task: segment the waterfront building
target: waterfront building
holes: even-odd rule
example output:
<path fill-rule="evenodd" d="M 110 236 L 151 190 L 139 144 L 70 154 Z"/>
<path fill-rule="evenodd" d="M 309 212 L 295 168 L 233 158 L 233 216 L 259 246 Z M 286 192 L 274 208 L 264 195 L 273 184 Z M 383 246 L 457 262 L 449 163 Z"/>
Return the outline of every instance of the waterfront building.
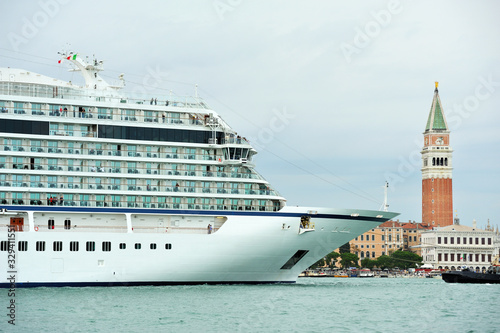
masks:
<path fill-rule="evenodd" d="M 434 229 L 422 233 L 422 255 L 424 264 L 430 264 L 436 269 L 456 270 L 465 265 L 477 271 L 484 271 L 489 267 L 494 256 L 499 254 L 499 232 L 491 227 L 488 220 L 488 225 L 484 230 L 477 228 L 477 224 L 474 219 L 472 227 L 460 225 L 457 218 L 454 225 Z"/>
<path fill-rule="evenodd" d="M 422 157 L 422 222 L 430 224 L 436 227 L 443 227 L 453 224 L 452 183 L 452 149 L 450 146 L 450 131 L 447 124 L 438 92 L 438 83 L 436 82 L 432 103 L 426 126 L 424 133 L 424 146 L 421 151 Z"/>
<path fill-rule="evenodd" d="M 357 254 L 360 260 L 366 258 L 375 259 L 382 255 L 389 255 L 394 252 L 399 250 L 404 251 L 411 251 L 421 256 L 419 248 L 412 247 L 420 244 L 421 233 L 432 228 L 430 225 L 424 223 L 392 221 L 388 221 L 375 228 L 374 228 L 357 237 L 350 242 L 351 252 Z"/>

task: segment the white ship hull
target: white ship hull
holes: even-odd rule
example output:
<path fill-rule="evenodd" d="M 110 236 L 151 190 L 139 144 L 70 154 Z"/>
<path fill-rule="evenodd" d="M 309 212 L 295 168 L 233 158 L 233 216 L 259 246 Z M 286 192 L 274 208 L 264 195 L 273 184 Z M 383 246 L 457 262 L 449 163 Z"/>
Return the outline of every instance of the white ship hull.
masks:
<path fill-rule="evenodd" d="M 17 287 L 57 286 L 199 284 L 208 283 L 294 283 L 300 273 L 325 255 L 359 235 L 387 220 L 397 214 L 377 211 L 360 211 L 297 207 L 288 207 L 280 212 L 208 212 L 195 211 L 191 214 L 171 215 L 181 220 L 177 227 L 168 219 L 168 215 L 146 214 L 141 209 L 132 214 L 128 227 L 105 230 L 98 232 L 85 230 L 97 225 L 89 213 L 45 212 L 35 211 L 25 226 L 23 231 L 14 232 L 15 242 L 15 266 L 3 275 L 0 286 L 7 287 L 11 284 L 7 277 L 14 275 Z M 71 217 L 75 225 L 68 231 L 57 225 L 53 230 L 37 223 L 42 218 L 41 214 L 48 216 L 66 215 Z M 206 226 L 208 221 L 214 221 L 219 214 L 228 218 L 217 230 L 210 234 L 198 225 Z M 5 222 L 12 215 L 2 215 L 2 240 L 7 239 L 8 234 Z M 311 216 L 311 225 L 308 230 L 300 226 L 301 216 Z M 89 241 L 95 241 L 95 251 L 85 251 L 85 244 Z M 36 241 L 45 241 L 46 251 L 37 251 Z M 150 229 L 133 228 L 134 218 Z M 79 251 L 70 251 L 69 242 L 79 242 Z M 0 261 L 8 263 L 8 250 L 0 253 Z M 101 247 L 102 242 L 111 242 L 110 252 L 105 252 Z M 62 250 L 55 252 L 52 243 L 62 241 Z M 18 243 L 26 240 L 28 244 L 26 251 L 20 251 Z M 126 214 L 106 213 L 110 221 Z M 142 244 L 141 250 L 133 248 L 136 243 Z M 164 220 L 160 224 L 151 222 L 160 219 Z M 151 243 L 156 244 L 156 249 L 149 248 Z M 166 250 L 165 244 L 171 244 L 171 249 Z M 126 244 L 124 249 L 119 249 L 120 244 Z M 188 222 L 194 225 L 188 228 Z M 83 224 L 78 225 L 78 218 Z"/>

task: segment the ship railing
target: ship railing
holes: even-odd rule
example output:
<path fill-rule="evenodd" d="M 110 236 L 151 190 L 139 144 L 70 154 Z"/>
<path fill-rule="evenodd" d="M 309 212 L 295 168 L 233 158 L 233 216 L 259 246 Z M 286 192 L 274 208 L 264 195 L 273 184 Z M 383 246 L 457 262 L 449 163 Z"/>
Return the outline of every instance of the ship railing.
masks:
<path fill-rule="evenodd" d="M 133 226 L 133 232 L 142 233 L 180 233 L 184 234 L 188 233 L 193 234 L 208 234 L 208 228 L 190 227 L 184 227 L 168 226 L 164 227 L 142 226 Z M 214 227 L 211 233 L 215 233 L 219 228 Z"/>
<path fill-rule="evenodd" d="M 48 182 L 44 183 L 35 181 L 33 182 L 16 182 L 0 181 L 0 187 L 7 187 L 16 190 L 16 188 L 45 188 L 49 191 L 57 191 L 62 189 L 87 190 L 92 190 L 96 194 L 107 194 L 111 191 L 121 191 L 126 190 L 133 193 L 129 193 L 129 195 L 140 195 L 145 196 L 147 193 L 151 195 L 170 195 L 170 193 L 187 194 L 224 194 L 258 196 L 278 196 L 275 190 L 263 190 L 257 189 L 257 184 L 251 188 L 246 188 L 240 187 L 236 188 L 224 187 L 216 187 L 215 186 L 208 187 L 200 185 L 194 186 L 164 186 L 144 184 L 113 185 L 105 183 L 78 184 L 61 181 L 57 182 Z M 17 199 L 13 199 L 12 204 L 20 204 Z M 72 201 L 65 200 L 68 204 L 67 205 L 73 206 Z M 40 204 L 30 203 L 33 205 L 42 205 Z M 182 181 L 176 181 L 179 183 Z"/>
<path fill-rule="evenodd" d="M 199 97 L 187 96 L 178 96 L 172 93 L 162 98 L 153 97 L 143 94 L 119 95 L 115 90 L 105 89 L 91 89 L 75 86 L 64 87 L 62 86 L 53 86 L 37 84 L 10 82 L 4 81 L 0 83 L 0 95 L 7 95 L 46 98 L 62 99 L 88 101 L 95 101 L 125 104 L 141 104 L 155 106 L 169 106 L 183 108 L 209 109 L 208 104 Z"/>
<path fill-rule="evenodd" d="M 157 124 L 173 124 L 183 126 L 193 126 L 208 127 L 211 125 L 204 122 L 204 114 L 184 112 L 186 111 L 162 110 L 127 109 L 118 107 L 106 108 L 98 108 L 89 106 L 81 107 L 67 104 L 63 105 L 50 105 L 55 108 L 39 107 L 39 104 L 24 106 L 12 109 L 7 106 L 2 106 L 1 113 L 23 115 L 40 118 L 56 117 L 59 119 L 95 119 L 115 121 L 135 122 L 139 122 Z M 74 134 L 67 134 L 72 136 Z"/>
<path fill-rule="evenodd" d="M 89 225 L 71 225 L 69 228 L 62 225 L 57 225 L 51 226 L 40 224 L 36 224 L 34 230 L 37 232 L 48 233 L 57 231 L 58 232 L 88 232 L 95 231 L 106 232 L 127 233 L 127 226 L 117 226 Z M 192 227 L 168 226 L 164 227 L 160 226 L 136 226 L 132 225 L 132 232 L 139 233 L 179 233 L 204 234 L 208 234 L 208 228 Z M 0 230 L 8 230 L 10 224 L 0 224 Z M 213 227 L 211 232 L 212 234 L 218 231 L 221 227 Z M 23 232 L 28 232 L 27 225 L 24 225 Z"/>
<path fill-rule="evenodd" d="M 167 193 L 155 193 L 155 195 L 148 196 L 143 194 L 128 193 L 128 195 L 113 195 L 116 199 L 112 201 L 91 200 L 79 199 L 77 194 L 64 194 L 62 202 L 59 198 L 59 194 L 55 193 L 47 193 L 46 198 L 38 193 L 30 193 L 39 195 L 38 199 L 0 199 L 0 205 L 6 205 L 23 206 L 27 205 L 31 206 L 52 207 L 71 207 L 75 208 L 80 207 L 113 208 L 137 208 L 178 210 L 239 211 L 259 211 L 261 212 L 278 211 L 279 207 L 271 206 L 276 199 L 272 198 L 259 197 L 253 198 L 235 198 L 223 197 L 219 199 L 224 201 L 219 203 L 183 203 L 173 202 L 176 200 L 187 199 L 189 194 L 184 194 L 187 196 L 172 196 Z M 101 195 L 97 190 L 95 192 L 97 196 Z M 80 196 L 89 196 L 89 194 L 80 194 Z M 102 197 L 109 192 L 103 192 Z M 14 193 L 16 188 L 11 188 Z M 233 201 L 238 201 L 238 203 L 233 203 Z M 53 201 L 49 200 L 52 196 Z M 210 199 L 214 201 L 218 199 Z"/>

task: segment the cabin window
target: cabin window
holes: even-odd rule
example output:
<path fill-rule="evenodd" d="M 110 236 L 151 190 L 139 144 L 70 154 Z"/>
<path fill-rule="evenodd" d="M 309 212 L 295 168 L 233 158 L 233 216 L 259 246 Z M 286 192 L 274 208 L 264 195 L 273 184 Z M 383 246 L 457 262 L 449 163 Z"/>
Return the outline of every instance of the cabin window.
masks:
<path fill-rule="evenodd" d="M 71 229 L 71 220 L 67 219 L 64 222 L 64 229 L 68 230 Z"/>
<path fill-rule="evenodd" d="M 111 251 L 111 242 L 109 241 L 103 241 L 102 244 L 102 250 L 103 252 L 107 252 Z"/>
<path fill-rule="evenodd" d="M 151 243 L 150 245 L 150 249 L 155 250 L 157 247 L 156 243 Z"/>
<path fill-rule="evenodd" d="M 126 249 L 126 243 L 120 243 L 119 245 L 119 249 Z"/>
<path fill-rule="evenodd" d="M 62 241 L 54 241 L 53 244 L 53 251 L 60 252 L 58 251 L 62 251 Z"/>
<path fill-rule="evenodd" d="M 36 251 L 45 251 L 45 241 L 37 241 L 36 244 Z"/>
<path fill-rule="evenodd" d="M 166 243 L 165 245 L 165 249 L 167 250 L 171 250 L 172 249 L 172 245 L 170 243 Z"/>
<path fill-rule="evenodd" d="M 0 251 L 7 251 L 8 249 L 8 241 L 1 241 L 0 244 Z"/>
<path fill-rule="evenodd" d="M 28 242 L 26 241 L 19 241 L 18 244 L 18 251 L 27 251 L 28 249 Z"/>
<path fill-rule="evenodd" d="M 95 242 L 93 241 L 87 241 L 86 244 L 86 251 L 91 252 L 95 251 Z"/>
<path fill-rule="evenodd" d="M 141 249 L 141 243 L 135 243 L 135 249 Z"/>
<path fill-rule="evenodd" d="M 48 222 L 48 229 L 52 229 L 56 228 L 54 226 L 54 221 L 53 219 L 49 219 Z"/>
<path fill-rule="evenodd" d="M 71 241 L 70 244 L 70 251 L 79 251 L 79 242 L 77 241 Z"/>

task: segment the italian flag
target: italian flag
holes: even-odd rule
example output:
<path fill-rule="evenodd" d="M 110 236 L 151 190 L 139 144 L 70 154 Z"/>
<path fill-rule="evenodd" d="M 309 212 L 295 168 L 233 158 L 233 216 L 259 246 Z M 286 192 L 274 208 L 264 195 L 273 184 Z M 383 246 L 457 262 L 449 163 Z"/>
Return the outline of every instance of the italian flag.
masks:
<path fill-rule="evenodd" d="M 68 60 L 73 59 L 71 60 L 76 60 L 77 54 L 76 54 L 72 56 L 68 56 L 67 59 Z"/>

